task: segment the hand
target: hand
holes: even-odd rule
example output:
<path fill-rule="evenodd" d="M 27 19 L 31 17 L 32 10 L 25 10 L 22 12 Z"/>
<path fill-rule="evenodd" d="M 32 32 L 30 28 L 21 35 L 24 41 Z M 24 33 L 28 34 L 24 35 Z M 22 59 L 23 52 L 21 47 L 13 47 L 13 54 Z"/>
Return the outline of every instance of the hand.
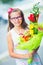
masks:
<path fill-rule="evenodd" d="M 26 54 L 27 59 L 28 58 L 32 58 L 32 56 L 33 56 L 31 52 L 27 53 L 29 54 Z"/>
<path fill-rule="evenodd" d="M 31 52 L 28 53 L 30 59 L 32 56 L 33 56 Z"/>

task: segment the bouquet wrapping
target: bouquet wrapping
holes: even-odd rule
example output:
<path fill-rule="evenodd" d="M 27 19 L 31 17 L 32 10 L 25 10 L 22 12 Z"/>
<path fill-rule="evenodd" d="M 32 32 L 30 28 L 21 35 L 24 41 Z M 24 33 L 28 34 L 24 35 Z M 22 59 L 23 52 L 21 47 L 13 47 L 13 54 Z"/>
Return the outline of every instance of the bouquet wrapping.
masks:
<path fill-rule="evenodd" d="M 28 50 L 29 52 L 33 52 L 31 51 L 35 50 L 40 46 L 41 40 L 43 36 L 43 32 L 41 31 L 39 31 L 37 35 L 35 35 L 29 40 L 25 42 L 21 41 L 23 39 L 19 37 L 19 46 L 18 44 L 17 49 Z M 33 59 L 31 58 L 29 58 L 28 61 L 28 63 L 31 63 Z M 21 39 L 21 40 L 20 41 L 20 39 Z"/>

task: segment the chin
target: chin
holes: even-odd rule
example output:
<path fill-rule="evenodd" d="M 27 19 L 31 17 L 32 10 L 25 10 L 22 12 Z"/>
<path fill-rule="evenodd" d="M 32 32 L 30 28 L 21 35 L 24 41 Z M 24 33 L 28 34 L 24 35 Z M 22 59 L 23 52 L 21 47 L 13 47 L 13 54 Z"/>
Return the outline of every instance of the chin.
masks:
<path fill-rule="evenodd" d="M 15 25 L 18 26 L 20 26 L 20 24 Z"/>

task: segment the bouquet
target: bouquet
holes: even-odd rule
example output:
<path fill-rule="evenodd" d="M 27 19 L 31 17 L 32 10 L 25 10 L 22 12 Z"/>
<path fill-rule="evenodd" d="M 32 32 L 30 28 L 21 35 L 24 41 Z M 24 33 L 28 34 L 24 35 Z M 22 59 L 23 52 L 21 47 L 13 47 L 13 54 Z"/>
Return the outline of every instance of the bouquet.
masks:
<path fill-rule="evenodd" d="M 34 5 L 32 12 L 32 14 L 29 14 L 31 15 L 27 18 L 30 20 L 30 23 L 28 27 L 29 27 L 28 31 L 25 31 L 23 35 L 18 38 L 19 42 L 19 46 L 18 44 L 17 49 L 28 50 L 29 52 L 33 52 L 32 51 L 37 49 L 40 45 L 43 34 L 43 25 L 42 28 L 40 24 L 38 24 L 39 12 L 38 4 L 40 3 L 38 3 Z M 28 61 L 28 63 L 31 63 L 33 60 L 33 58 L 29 58 Z M 41 29 L 40 30 L 40 28 L 41 28 Z"/>

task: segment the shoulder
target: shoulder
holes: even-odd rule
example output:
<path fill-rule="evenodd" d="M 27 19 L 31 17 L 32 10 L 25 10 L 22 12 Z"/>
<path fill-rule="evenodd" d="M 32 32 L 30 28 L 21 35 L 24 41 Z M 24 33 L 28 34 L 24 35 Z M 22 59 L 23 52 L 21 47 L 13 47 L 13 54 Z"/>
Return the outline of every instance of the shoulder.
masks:
<path fill-rule="evenodd" d="M 9 31 L 7 34 L 7 40 L 10 40 L 11 39 L 11 35 Z"/>
<path fill-rule="evenodd" d="M 7 32 L 7 35 L 11 35 L 11 33 L 13 30 L 13 28 Z"/>
<path fill-rule="evenodd" d="M 11 38 L 11 31 L 14 29 L 12 29 L 8 31 L 7 34 L 7 38 Z"/>
<path fill-rule="evenodd" d="M 6 36 L 8 44 L 12 44 L 12 39 L 10 31 L 7 33 L 7 38 Z"/>

